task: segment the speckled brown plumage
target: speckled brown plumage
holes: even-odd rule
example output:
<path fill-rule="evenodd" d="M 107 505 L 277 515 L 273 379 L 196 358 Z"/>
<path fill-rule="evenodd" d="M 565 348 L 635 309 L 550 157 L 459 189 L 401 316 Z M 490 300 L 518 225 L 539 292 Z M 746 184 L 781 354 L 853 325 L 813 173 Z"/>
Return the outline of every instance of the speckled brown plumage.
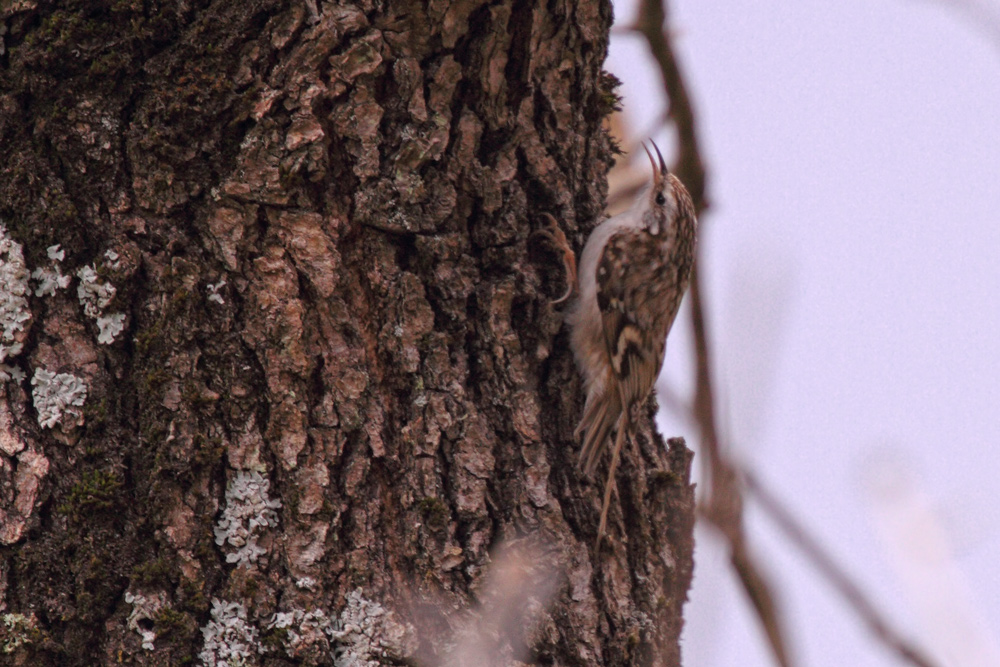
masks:
<path fill-rule="evenodd" d="M 584 376 L 588 399 L 576 433 L 584 435 L 580 458 L 585 473 L 592 473 L 607 445 L 612 428 L 618 427 L 597 538 L 603 533 L 613 477 L 624 437 L 629 427 L 629 408 L 648 397 L 662 365 L 667 337 L 687 287 L 694 258 L 696 219 L 691 198 L 683 184 L 667 170 L 660 156 L 658 164 L 650 157 L 654 172 L 653 183 L 630 210 L 607 220 L 594 230 L 583 251 L 579 275 L 579 295 L 570 316 L 572 347 Z"/>

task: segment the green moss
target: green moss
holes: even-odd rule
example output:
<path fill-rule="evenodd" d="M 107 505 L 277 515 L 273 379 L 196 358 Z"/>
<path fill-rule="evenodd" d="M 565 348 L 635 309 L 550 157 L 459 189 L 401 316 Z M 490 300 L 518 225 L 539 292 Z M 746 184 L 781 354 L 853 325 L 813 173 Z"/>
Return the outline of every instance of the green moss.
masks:
<path fill-rule="evenodd" d="M 71 488 L 65 502 L 57 507 L 57 511 L 74 519 L 80 518 L 81 513 L 89 513 L 111 509 L 115 504 L 117 494 L 123 483 L 115 472 L 98 470 L 84 473 L 81 481 Z"/>
<path fill-rule="evenodd" d="M 130 578 L 134 584 L 138 584 L 140 588 L 150 588 L 170 582 L 172 570 L 168 561 L 162 557 L 157 559 L 140 564 L 134 567 Z"/>
<path fill-rule="evenodd" d="M 108 412 L 107 398 L 103 398 L 99 401 L 88 401 L 83 408 L 83 413 L 89 428 L 94 428 L 102 425 L 107 422 Z"/>
<path fill-rule="evenodd" d="M 217 557 L 216 546 L 214 540 L 213 526 L 211 524 L 206 528 L 210 537 L 200 540 L 194 549 L 195 555 L 200 561 L 210 562 Z"/>
<path fill-rule="evenodd" d="M 449 509 L 446 503 L 435 497 L 426 497 L 418 502 L 418 508 L 424 518 L 427 525 L 433 528 L 442 528 L 446 526 L 450 515 Z"/>
<path fill-rule="evenodd" d="M 209 606 L 209 602 L 204 593 L 201 585 L 197 582 L 185 578 L 180 585 L 181 598 L 178 603 L 180 607 L 199 614 L 208 610 Z"/>
<path fill-rule="evenodd" d="M 144 356 L 148 354 L 153 345 L 162 335 L 162 321 L 158 321 L 154 325 L 139 332 L 136 337 L 136 350 L 140 356 Z"/>
<path fill-rule="evenodd" d="M 630 664 L 637 661 L 638 656 L 637 653 L 641 643 L 641 638 L 639 630 L 635 629 L 627 635 L 625 643 L 625 656 Z"/>
<path fill-rule="evenodd" d="M 622 84 L 621 80 L 613 74 L 606 71 L 602 71 L 600 76 L 599 85 L 599 109 L 602 116 L 607 116 L 622 109 L 622 98 L 618 92 L 618 90 Z"/>
<path fill-rule="evenodd" d="M 182 398 L 187 405 L 193 408 L 206 408 L 215 404 L 216 400 L 209 392 L 203 391 L 201 386 L 193 380 L 189 379 L 185 383 L 181 394 Z"/>
<path fill-rule="evenodd" d="M 195 449 L 193 460 L 195 467 L 214 467 L 221 461 L 225 453 L 226 449 L 221 437 L 215 436 L 210 438 L 199 435 L 194 438 L 193 442 Z"/>
<path fill-rule="evenodd" d="M 187 289 L 182 287 L 174 292 L 168 304 L 168 312 L 178 313 L 184 310 L 186 306 L 190 304 L 192 300 L 192 293 Z"/>
<path fill-rule="evenodd" d="M 188 634 L 188 631 L 193 623 L 193 619 L 187 614 L 180 612 L 168 607 L 162 607 L 154 619 L 155 628 L 158 638 L 166 637 L 172 633 L 179 634 Z"/>
<path fill-rule="evenodd" d="M 144 377 L 144 383 L 145 387 L 149 393 L 154 393 L 164 385 L 170 378 L 169 374 L 161 367 L 157 367 L 149 370 Z"/>
<path fill-rule="evenodd" d="M 255 577 L 248 577 L 245 581 L 244 592 L 248 598 L 255 598 L 260 589 L 260 583 Z"/>
<path fill-rule="evenodd" d="M 275 627 L 265 631 L 261 636 L 261 644 L 266 648 L 272 651 L 283 652 L 287 643 L 289 632 L 288 628 L 279 628 Z"/>
<path fill-rule="evenodd" d="M 167 432 L 163 425 L 158 422 L 146 423 L 142 428 L 141 435 L 142 442 L 149 444 L 159 444 L 166 438 Z"/>
<path fill-rule="evenodd" d="M 109 264 L 101 260 L 97 260 L 94 265 L 96 275 L 105 282 L 111 282 L 114 271 Z"/>

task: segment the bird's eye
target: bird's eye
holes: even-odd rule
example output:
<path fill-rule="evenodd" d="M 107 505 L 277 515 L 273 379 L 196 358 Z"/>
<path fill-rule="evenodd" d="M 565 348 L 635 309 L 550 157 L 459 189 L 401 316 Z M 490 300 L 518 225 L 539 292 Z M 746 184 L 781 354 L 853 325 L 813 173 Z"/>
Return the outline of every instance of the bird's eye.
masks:
<path fill-rule="evenodd" d="M 666 200 L 664 195 L 661 191 L 656 194 L 655 201 L 656 204 L 661 206 L 665 204 Z"/>

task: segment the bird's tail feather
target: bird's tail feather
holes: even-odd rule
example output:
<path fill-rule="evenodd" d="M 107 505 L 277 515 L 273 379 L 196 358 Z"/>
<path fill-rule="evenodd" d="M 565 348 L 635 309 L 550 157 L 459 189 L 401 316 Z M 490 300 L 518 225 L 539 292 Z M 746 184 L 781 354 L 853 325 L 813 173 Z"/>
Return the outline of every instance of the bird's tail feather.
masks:
<path fill-rule="evenodd" d="M 602 453 L 607 445 L 608 436 L 622 413 L 619 396 L 614 392 L 608 392 L 587 402 L 582 419 L 576 431 L 576 435 L 584 434 L 584 440 L 580 455 L 580 464 L 587 475 L 592 474 Z"/>
<path fill-rule="evenodd" d="M 605 486 L 605 490 L 599 524 L 596 542 L 596 548 L 600 548 L 600 542 L 604 534 L 614 481 L 616 471 L 620 458 L 620 453 L 628 428 L 628 411 L 621 413 L 618 423 L 618 430 L 613 451 L 611 464 Z"/>

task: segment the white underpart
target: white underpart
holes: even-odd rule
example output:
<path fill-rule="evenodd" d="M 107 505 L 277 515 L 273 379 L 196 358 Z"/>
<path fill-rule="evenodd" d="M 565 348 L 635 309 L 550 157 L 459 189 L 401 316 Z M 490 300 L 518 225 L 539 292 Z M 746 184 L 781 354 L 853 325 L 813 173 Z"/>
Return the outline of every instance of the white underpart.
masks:
<path fill-rule="evenodd" d="M 589 237 L 581 256 L 578 272 L 578 297 L 568 315 L 573 345 L 577 363 L 584 373 L 585 389 L 588 397 L 603 394 L 606 377 L 596 371 L 611 368 L 603 340 L 603 322 L 597 299 L 597 269 L 606 244 L 612 235 L 623 229 L 639 229 L 642 225 L 642 215 L 650 192 L 648 188 L 638 196 L 630 209 L 606 220 L 596 227 Z"/>

